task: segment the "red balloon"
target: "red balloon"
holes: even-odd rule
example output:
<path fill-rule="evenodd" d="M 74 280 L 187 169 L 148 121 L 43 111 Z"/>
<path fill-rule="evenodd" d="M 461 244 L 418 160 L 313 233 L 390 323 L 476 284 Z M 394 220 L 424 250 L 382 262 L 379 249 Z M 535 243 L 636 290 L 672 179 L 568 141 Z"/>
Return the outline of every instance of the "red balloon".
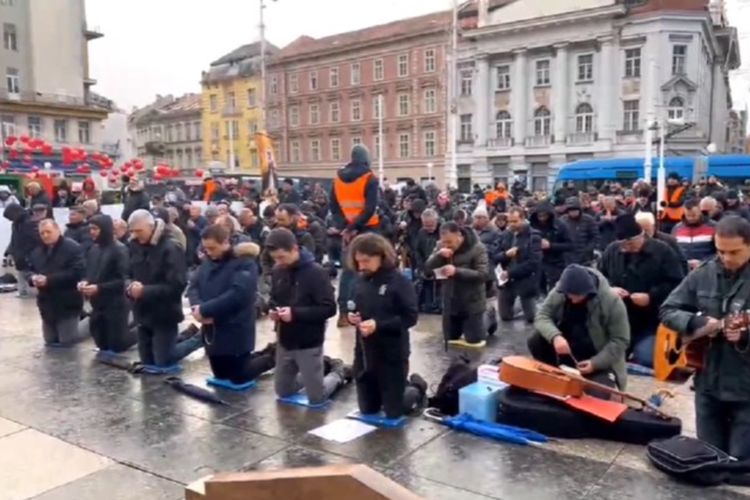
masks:
<path fill-rule="evenodd" d="M 7 169 L 9 167 L 10 163 L 9 161 L 5 160 L 1 162 L 1 164 L 3 168 Z"/>
<path fill-rule="evenodd" d="M 79 173 L 84 173 L 85 171 L 85 167 L 84 169 L 83 165 L 79 165 L 76 169 L 76 172 Z"/>
<path fill-rule="evenodd" d="M 29 142 L 30 138 L 26 135 L 21 135 L 20 138 L 20 142 L 26 144 Z"/>
<path fill-rule="evenodd" d="M 78 156 L 82 158 L 86 158 L 87 154 L 84 148 L 78 148 L 77 150 Z"/>
<path fill-rule="evenodd" d="M 99 173 L 101 177 L 107 177 L 109 173 L 104 170 L 100 170 Z"/>
<path fill-rule="evenodd" d="M 195 171 L 195 175 L 199 177 L 202 177 L 204 173 L 205 172 L 201 169 L 196 169 Z"/>
<path fill-rule="evenodd" d="M 179 168 L 174 168 L 171 170 L 171 174 L 174 176 L 176 176 L 180 175 L 181 171 Z"/>
<path fill-rule="evenodd" d="M 90 155 L 91 158 L 95 160 L 97 160 L 101 158 L 102 157 L 101 153 L 97 152 L 92 152 Z"/>
<path fill-rule="evenodd" d="M 11 146 L 15 143 L 17 139 L 15 136 L 11 135 L 10 135 L 5 138 L 5 144 L 10 147 Z"/>
<path fill-rule="evenodd" d="M 53 149 L 52 145 L 46 143 L 42 145 L 42 151 L 44 155 L 51 155 L 53 150 Z"/>
<path fill-rule="evenodd" d="M 135 163 L 134 166 L 135 169 L 139 171 L 143 169 L 144 167 L 145 166 L 141 163 Z"/>
<path fill-rule="evenodd" d="M 133 164 L 129 161 L 125 161 L 122 166 L 127 169 L 129 169 Z"/>
<path fill-rule="evenodd" d="M 24 155 L 23 160 L 24 163 L 30 164 L 32 162 L 32 158 L 28 155 Z"/>
<path fill-rule="evenodd" d="M 39 171 L 39 167 L 36 165 L 34 165 L 31 167 L 31 171 L 35 173 L 37 173 Z"/>
<path fill-rule="evenodd" d="M 90 165 L 88 163 L 85 163 L 81 164 L 81 166 L 84 170 L 88 170 L 90 169 Z"/>
<path fill-rule="evenodd" d="M 27 146 L 23 148 L 23 152 L 25 155 L 29 155 L 33 153 L 33 149 L 31 147 Z"/>
<path fill-rule="evenodd" d="M 70 147 L 68 146 L 64 146 L 61 148 L 61 152 L 64 154 L 69 154 L 72 152 Z"/>
<path fill-rule="evenodd" d="M 120 169 L 116 168 L 114 168 L 110 171 L 113 176 L 114 176 L 120 173 Z"/>
<path fill-rule="evenodd" d="M 14 159 L 18 157 L 19 153 L 17 149 L 10 149 L 8 152 L 8 156 L 9 158 Z"/>

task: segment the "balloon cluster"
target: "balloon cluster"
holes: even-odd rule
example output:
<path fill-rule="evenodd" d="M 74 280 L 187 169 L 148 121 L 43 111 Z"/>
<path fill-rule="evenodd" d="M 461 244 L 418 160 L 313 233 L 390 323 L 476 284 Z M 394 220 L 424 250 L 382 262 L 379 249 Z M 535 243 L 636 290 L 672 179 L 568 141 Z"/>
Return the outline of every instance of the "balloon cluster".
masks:
<path fill-rule="evenodd" d="M 101 167 L 100 174 L 103 178 L 107 178 L 110 185 L 116 185 L 120 180 L 119 175 L 125 175 L 131 178 L 137 176 L 139 172 L 145 168 L 142 160 L 138 158 L 136 158 L 123 162 L 119 167 L 112 165 Z"/>
<path fill-rule="evenodd" d="M 164 163 L 158 163 L 154 168 L 153 179 L 158 181 L 159 180 L 171 178 L 179 176 L 181 172 L 179 168 L 171 168 L 168 164 Z"/>
<path fill-rule="evenodd" d="M 43 154 L 48 156 L 52 153 L 53 149 L 52 145 L 37 137 L 31 137 L 24 135 L 18 136 L 10 135 L 5 138 L 4 145 L 7 149 L 7 158 L 11 160 L 19 159 L 25 164 L 31 165 L 34 154 Z M 7 159 L 2 162 L 3 171 L 11 165 Z M 37 172 L 40 169 L 35 166 Z M 32 166 L 32 171 L 35 169 Z"/>

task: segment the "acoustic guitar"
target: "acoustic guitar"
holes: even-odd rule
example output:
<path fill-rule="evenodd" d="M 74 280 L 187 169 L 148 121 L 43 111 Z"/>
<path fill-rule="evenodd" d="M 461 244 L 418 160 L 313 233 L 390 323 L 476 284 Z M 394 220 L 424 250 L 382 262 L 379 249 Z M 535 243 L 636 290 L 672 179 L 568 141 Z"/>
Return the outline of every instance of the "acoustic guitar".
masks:
<path fill-rule="evenodd" d="M 561 369 L 523 356 L 509 356 L 503 358 L 500 367 L 499 377 L 501 381 L 513 386 L 531 391 L 547 394 L 560 398 L 572 397 L 579 398 L 584 396 L 587 388 L 595 389 L 599 392 L 609 394 L 612 399 L 617 399 L 624 403 L 629 403 L 639 409 L 647 409 L 663 419 L 670 419 L 671 417 L 646 400 L 630 394 L 587 379 L 582 376 Z"/>
<path fill-rule="evenodd" d="M 696 370 L 702 370 L 704 366 L 705 355 L 711 344 L 711 335 L 723 330 L 725 325 L 730 325 L 734 328 L 747 328 L 750 324 L 750 311 L 745 311 L 733 314 L 722 320 L 718 328 L 713 330 L 705 329 L 700 329 L 691 335 L 682 335 L 662 324 L 658 328 L 656 333 L 654 353 L 654 375 L 656 379 L 661 381 L 674 380 L 685 380 Z"/>

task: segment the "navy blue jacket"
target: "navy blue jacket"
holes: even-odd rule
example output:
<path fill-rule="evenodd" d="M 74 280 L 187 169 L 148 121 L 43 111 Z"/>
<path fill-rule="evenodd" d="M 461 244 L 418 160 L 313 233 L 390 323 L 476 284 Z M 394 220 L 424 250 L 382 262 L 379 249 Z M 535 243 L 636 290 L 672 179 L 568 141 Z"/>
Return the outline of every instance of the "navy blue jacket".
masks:
<path fill-rule="evenodd" d="M 255 346 L 255 310 L 254 306 L 258 277 L 258 271 L 255 259 L 259 253 L 259 246 L 253 243 L 240 243 L 217 261 L 206 258 L 202 261 L 189 286 L 188 295 L 191 306 L 199 306 L 201 316 L 213 319 L 213 324 L 203 325 L 202 330 L 206 351 L 209 356 L 242 355 L 253 351 Z"/>

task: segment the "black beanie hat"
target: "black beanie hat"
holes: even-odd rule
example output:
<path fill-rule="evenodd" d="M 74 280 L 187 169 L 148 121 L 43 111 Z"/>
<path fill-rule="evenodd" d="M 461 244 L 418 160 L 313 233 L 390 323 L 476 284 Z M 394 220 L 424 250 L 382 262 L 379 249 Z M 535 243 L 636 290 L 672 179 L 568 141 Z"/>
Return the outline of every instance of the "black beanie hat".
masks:
<path fill-rule="evenodd" d="M 591 273 L 584 267 L 576 264 L 572 264 L 567 267 L 562 274 L 558 284 L 558 292 L 565 294 L 587 296 L 595 295 L 597 291 L 596 283 Z"/>
<path fill-rule="evenodd" d="M 633 214 L 628 213 L 626 214 L 622 214 L 617 217 L 615 223 L 615 235 L 617 240 L 628 240 L 641 235 L 644 232 L 637 222 Z"/>

